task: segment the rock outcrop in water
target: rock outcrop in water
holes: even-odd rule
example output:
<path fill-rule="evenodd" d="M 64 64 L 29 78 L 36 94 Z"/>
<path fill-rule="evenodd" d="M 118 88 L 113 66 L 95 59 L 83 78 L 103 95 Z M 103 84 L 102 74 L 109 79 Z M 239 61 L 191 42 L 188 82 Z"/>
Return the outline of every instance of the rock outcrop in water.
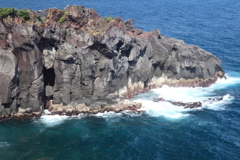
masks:
<path fill-rule="evenodd" d="M 224 77 L 224 72 L 221 67 L 221 61 L 215 56 L 194 45 L 187 45 L 181 40 L 166 37 L 160 34 L 159 30 L 154 30 L 150 32 L 146 32 L 140 29 L 134 27 L 134 20 L 128 20 L 124 23 L 120 17 L 113 19 L 103 19 L 92 9 L 87 9 L 82 6 L 67 6 L 63 11 L 55 8 L 38 11 L 30 11 L 30 19 L 27 21 L 20 17 L 8 17 L 0 20 L 0 119 L 7 119 L 10 117 L 23 117 L 40 116 L 43 109 L 48 108 L 54 113 L 61 112 L 70 115 L 81 112 L 92 113 L 102 112 L 111 110 L 118 111 L 129 109 L 135 110 L 141 107 L 141 104 L 135 104 L 123 99 L 128 99 L 139 93 L 147 91 L 153 88 L 160 87 L 165 84 L 173 87 L 189 86 L 193 87 L 198 86 L 206 87 L 215 82 L 218 77 Z"/>

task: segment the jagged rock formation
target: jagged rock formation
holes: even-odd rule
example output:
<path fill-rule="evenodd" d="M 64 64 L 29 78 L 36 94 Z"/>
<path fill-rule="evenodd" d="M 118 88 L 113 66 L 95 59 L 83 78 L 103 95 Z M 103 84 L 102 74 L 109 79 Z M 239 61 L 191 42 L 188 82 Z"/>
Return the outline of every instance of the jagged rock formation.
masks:
<path fill-rule="evenodd" d="M 134 27 L 134 20 L 129 20 L 124 23 L 120 17 L 115 18 L 109 22 L 102 18 L 92 9 L 87 9 L 82 6 L 67 6 L 63 11 L 55 8 L 38 11 L 31 11 L 30 16 L 30 20 L 26 21 L 20 17 L 8 17 L 0 20 L 0 117 L 4 119 L 14 116 L 18 117 L 35 115 L 39 116 L 44 107 L 54 109 L 53 105 L 59 105 L 66 108 L 73 107 L 75 111 L 77 106 L 81 105 L 88 108 L 91 113 L 113 107 L 121 103 L 122 108 L 129 108 L 129 104 L 123 105 L 123 100 L 153 88 L 160 87 L 165 84 L 178 87 L 181 86 L 208 86 L 216 81 L 217 77 L 224 77 L 224 72 L 221 67 L 221 61 L 213 55 L 194 45 L 186 45 L 183 41 L 162 36 L 158 30 L 154 30 L 149 33 Z M 139 109 L 139 103 L 134 106 Z"/>

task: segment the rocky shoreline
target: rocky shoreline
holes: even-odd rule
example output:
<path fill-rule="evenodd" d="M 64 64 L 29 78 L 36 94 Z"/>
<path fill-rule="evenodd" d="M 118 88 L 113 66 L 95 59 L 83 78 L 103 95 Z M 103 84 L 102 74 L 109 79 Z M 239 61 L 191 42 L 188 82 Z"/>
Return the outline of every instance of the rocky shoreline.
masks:
<path fill-rule="evenodd" d="M 137 113 L 143 113 L 143 110 L 141 110 L 142 106 L 142 104 L 140 103 L 133 102 L 129 100 L 125 100 L 116 105 L 112 106 L 106 106 L 102 108 L 100 107 L 92 108 L 88 107 L 84 104 L 79 104 L 76 106 L 67 105 L 69 106 L 63 106 L 63 104 L 52 104 L 52 100 L 48 102 L 47 110 L 48 108 L 49 114 L 47 115 L 58 115 L 75 116 L 81 114 L 88 114 L 86 115 L 101 113 L 108 112 L 112 112 L 110 111 L 117 113 L 128 110 L 129 111 Z M 33 112 L 31 108 L 28 108 L 24 110 L 22 109 L 20 109 L 17 114 L 14 115 L 1 117 L 0 120 L 16 119 L 19 120 L 36 118 L 40 118 L 43 114 L 44 116 L 44 111 L 38 112 Z"/>
<path fill-rule="evenodd" d="M 124 111 L 130 111 L 134 113 L 140 114 L 145 112 L 142 108 L 142 103 L 137 103 L 130 100 L 126 99 L 120 102 L 119 104 L 111 106 L 90 107 L 85 105 L 83 102 L 83 104 L 79 104 L 74 106 L 70 105 L 65 106 L 61 103 L 62 104 L 53 104 L 53 101 L 51 100 L 45 102 L 45 107 L 44 108 L 48 110 L 49 114 L 47 115 L 58 115 L 75 116 L 81 114 L 86 114 L 88 115 L 101 113 L 108 112 L 112 112 L 110 111 L 117 113 Z M 218 78 L 227 78 L 225 77 L 226 76 L 222 77 L 216 75 L 214 79 L 211 79 L 203 82 L 200 80 L 194 81 L 192 80 L 188 82 L 183 83 L 170 81 L 170 83 L 164 83 L 160 86 L 158 85 L 154 85 L 153 87 L 146 89 L 138 91 L 132 92 L 128 95 L 130 98 L 140 93 L 143 93 L 148 91 L 152 89 L 159 88 L 163 85 L 166 85 L 170 87 L 206 87 L 210 85 L 215 83 Z M 19 120 L 37 118 L 41 118 L 42 115 L 44 115 L 44 111 L 38 112 L 33 112 L 31 108 L 26 108 L 28 109 L 20 109 L 17 114 L 6 116 L 0 117 L 0 120 L 16 119 Z M 177 102 L 168 101 L 166 102 L 169 102 L 174 105 L 182 107 L 185 109 L 192 109 L 199 108 L 203 107 L 201 102 L 187 102 L 189 103 Z M 160 98 L 154 100 L 154 102 L 165 101 L 167 101 L 164 98 L 160 97 Z M 222 98 L 217 98 L 219 99 L 215 99 L 218 101 L 222 100 Z"/>
<path fill-rule="evenodd" d="M 224 78 L 224 72 L 221 67 L 221 61 L 214 55 L 194 45 L 187 45 L 183 41 L 161 35 L 159 30 L 154 30 L 147 32 L 135 27 L 132 19 L 123 22 L 120 17 L 115 18 L 111 17 L 102 18 L 92 9 L 85 8 L 84 6 L 68 6 L 62 10 L 52 8 L 38 11 L 24 10 L 23 13 L 29 13 L 28 19 L 13 14 L 0 18 L 0 120 L 12 118 L 24 119 L 32 117 L 40 117 L 44 109 L 48 109 L 53 114 L 65 114 L 70 116 L 82 113 L 95 114 L 99 112 L 112 111 L 119 112 L 125 110 L 130 110 L 134 112 L 140 112 L 141 104 L 135 103 L 127 100 L 136 95 L 150 90 L 154 88 L 159 88 L 165 85 L 173 87 L 206 87 L 216 82 L 217 78 Z"/>

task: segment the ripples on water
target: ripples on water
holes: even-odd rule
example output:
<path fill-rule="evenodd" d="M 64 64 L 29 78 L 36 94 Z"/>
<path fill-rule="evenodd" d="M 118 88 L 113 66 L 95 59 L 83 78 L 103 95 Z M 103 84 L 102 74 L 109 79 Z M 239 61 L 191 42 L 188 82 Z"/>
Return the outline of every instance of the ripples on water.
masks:
<path fill-rule="evenodd" d="M 111 112 L 92 116 L 80 115 L 75 117 L 57 116 L 50 116 L 46 115 L 37 120 L 25 121 L 14 121 L 0 122 L 0 159 L 6 160 L 11 159 L 113 159 L 201 159 L 240 159 L 240 100 L 240 45 L 239 41 L 240 33 L 240 9 L 240 1 L 236 0 L 226 1 L 214 0 L 204 1 L 200 0 L 190 1 L 184 0 L 180 1 L 176 0 L 168 1 L 164 0 L 134 1 L 110 1 L 92 0 L 86 1 L 76 0 L 60 1 L 55 0 L 29 1 L 10 0 L 1 2 L 1 7 L 30 8 L 34 10 L 55 7 L 62 9 L 68 4 L 73 5 L 84 5 L 89 8 L 93 8 L 102 16 L 121 16 L 124 20 L 133 18 L 137 27 L 149 31 L 158 27 L 162 34 L 171 37 L 182 39 L 188 44 L 195 44 L 216 55 L 222 60 L 224 69 L 228 76 L 228 80 L 220 80 L 215 84 L 207 88 L 174 88 L 164 87 L 136 96 L 133 100 L 142 102 L 147 113 L 139 115 L 127 112 L 115 114 Z M 189 102 L 196 101 L 204 102 L 202 108 L 191 110 L 185 110 L 166 102 L 153 102 L 153 98 L 163 97 L 169 100 Z M 220 102 L 203 101 L 209 98 L 224 97 Z"/>

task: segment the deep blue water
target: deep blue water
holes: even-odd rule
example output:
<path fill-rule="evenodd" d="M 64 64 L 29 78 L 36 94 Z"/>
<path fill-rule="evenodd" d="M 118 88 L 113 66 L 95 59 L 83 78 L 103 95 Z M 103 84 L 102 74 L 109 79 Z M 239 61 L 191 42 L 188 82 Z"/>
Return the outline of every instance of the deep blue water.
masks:
<path fill-rule="evenodd" d="M 0 159 L 6 160 L 11 159 L 43 159 L 47 160 L 54 159 L 137 159 L 141 160 L 164 159 L 221 159 L 226 160 L 240 159 L 240 26 L 240 0 L 234 0 L 157 0 L 139 1 L 127 0 L 105 0 L 95 0 L 81 1 L 67 0 L 63 1 L 51 0 L 23 0 L 0 0 L 0 7 L 28 8 L 35 10 L 55 7 L 62 9 L 67 5 L 83 5 L 89 8 L 93 8 L 102 16 L 120 16 L 125 20 L 133 18 L 136 26 L 147 31 L 158 28 L 163 35 L 184 40 L 188 44 L 197 45 L 219 57 L 222 61 L 222 65 L 228 76 L 228 80 L 219 82 L 208 88 L 182 88 L 178 89 L 168 88 L 157 89 L 137 96 L 134 100 L 143 102 L 146 107 L 146 114 L 136 115 L 129 113 L 115 114 L 111 113 L 95 116 L 69 118 L 56 116 L 45 116 L 38 120 L 24 121 L 14 121 L 0 122 Z M 224 100 L 219 102 L 206 102 L 203 109 L 184 111 L 166 103 L 155 103 L 150 100 L 159 95 L 171 99 L 202 100 L 212 97 L 224 96 Z"/>

